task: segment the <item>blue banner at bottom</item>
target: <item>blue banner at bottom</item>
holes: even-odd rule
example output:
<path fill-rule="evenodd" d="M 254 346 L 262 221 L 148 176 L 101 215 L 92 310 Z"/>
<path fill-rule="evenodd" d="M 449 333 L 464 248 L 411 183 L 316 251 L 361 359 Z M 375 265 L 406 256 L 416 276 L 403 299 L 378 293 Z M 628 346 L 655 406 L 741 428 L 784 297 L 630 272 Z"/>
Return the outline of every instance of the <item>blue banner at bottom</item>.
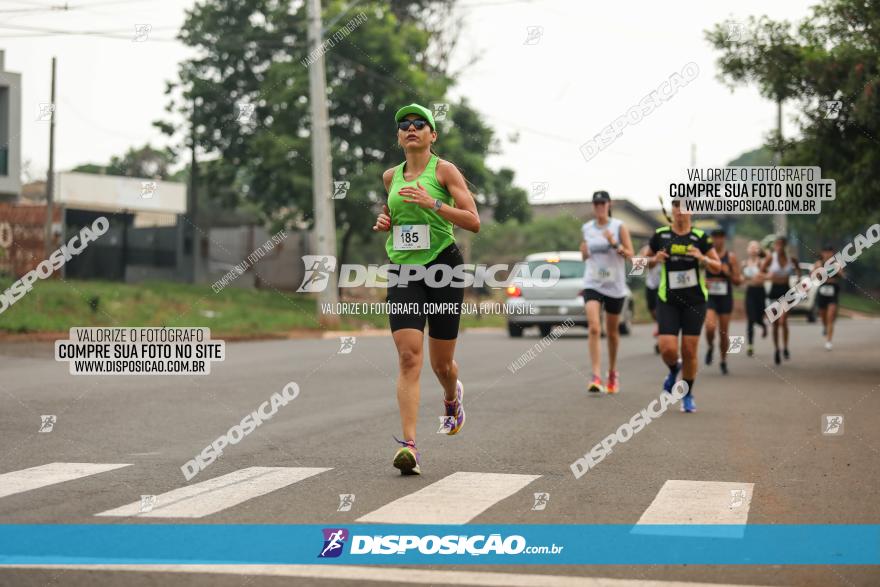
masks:
<path fill-rule="evenodd" d="M 384 525 L 337 525 L 124 524 L 52 525 L 13 524 L 0 526 L 0 564 L 433 564 L 649 565 L 660 564 L 752 565 L 880 565 L 880 525 Z"/>

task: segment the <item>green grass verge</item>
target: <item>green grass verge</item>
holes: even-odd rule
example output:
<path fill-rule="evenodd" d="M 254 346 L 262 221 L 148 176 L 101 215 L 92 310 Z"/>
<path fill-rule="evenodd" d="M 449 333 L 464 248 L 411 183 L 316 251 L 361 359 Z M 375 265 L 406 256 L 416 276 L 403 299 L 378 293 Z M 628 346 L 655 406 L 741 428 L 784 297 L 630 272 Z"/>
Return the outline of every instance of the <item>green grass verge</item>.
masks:
<path fill-rule="evenodd" d="M 299 329 L 320 329 L 317 319 L 316 300 L 304 294 L 229 287 L 216 294 L 206 285 L 157 282 L 130 284 L 96 281 L 50 280 L 37 282 L 32 290 L 0 315 L 0 332 L 19 333 L 62 332 L 77 326 L 195 326 L 210 327 L 215 335 L 258 336 L 277 334 Z M 359 330 L 365 327 L 387 328 L 387 316 L 381 315 L 342 316 L 340 330 Z M 880 316 L 880 304 L 866 297 L 842 292 L 841 303 L 843 307 L 867 314 Z M 462 328 L 485 327 L 504 327 L 507 319 L 501 315 L 464 315 L 461 322 Z M 651 322 L 642 288 L 633 287 L 635 323 Z M 13 281 L 0 278 L 0 291 L 4 291 Z M 92 309 L 92 300 L 97 300 L 97 307 Z"/>
<path fill-rule="evenodd" d="M 841 307 L 862 313 L 880 317 L 880 301 L 863 296 L 850 293 L 840 292 L 839 299 Z"/>
<path fill-rule="evenodd" d="M 294 293 L 229 287 L 215 294 L 209 285 L 199 285 L 163 282 L 149 282 L 141 284 L 127 284 L 99 281 L 50 280 L 37 282 L 31 291 L 0 315 L 0 332 L 20 333 L 57 332 L 80 326 L 161 326 L 176 327 L 189 326 L 210 327 L 214 335 L 258 336 L 300 329 L 320 329 L 317 318 L 316 300 L 306 295 Z M 387 328 L 387 316 L 383 315 L 342 316 L 340 330 L 359 330 L 365 327 Z M 491 326 L 504 326 L 505 320 L 499 316 L 463 316 L 462 327 Z M 0 291 L 4 291 L 13 281 L 0 278 Z M 97 300 L 97 308 L 92 308 L 92 300 Z"/>

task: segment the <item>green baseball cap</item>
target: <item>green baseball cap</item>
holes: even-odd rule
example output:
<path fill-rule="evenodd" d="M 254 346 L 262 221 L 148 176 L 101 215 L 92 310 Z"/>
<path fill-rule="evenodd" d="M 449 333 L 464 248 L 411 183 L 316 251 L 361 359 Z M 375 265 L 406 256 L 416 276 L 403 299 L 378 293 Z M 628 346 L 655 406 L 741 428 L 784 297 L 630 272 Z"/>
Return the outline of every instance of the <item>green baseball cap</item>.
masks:
<path fill-rule="evenodd" d="M 413 103 L 399 109 L 395 115 L 395 122 L 400 122 L 407 114 L 414 114 L 419 116 L 427 121 L 431 127 L 431 128 L 436 130 L 436 127 L 432 112 L 423 106 Z"/>

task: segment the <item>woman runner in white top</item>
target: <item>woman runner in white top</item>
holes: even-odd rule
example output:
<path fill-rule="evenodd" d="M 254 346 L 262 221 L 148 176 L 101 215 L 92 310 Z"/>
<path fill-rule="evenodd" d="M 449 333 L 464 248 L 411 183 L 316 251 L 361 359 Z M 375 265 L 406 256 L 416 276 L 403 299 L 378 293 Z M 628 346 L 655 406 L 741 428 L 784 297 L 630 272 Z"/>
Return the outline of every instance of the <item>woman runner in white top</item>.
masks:
<path fill-rule="evenodd" d="M 742 263 L 742 274 L 746 284 L 745 303 L 747 322 L 747 356 L 752 357 L 754 353 L 754 325 L 760 325 L 763 331 L 762 338 L 766 338 L 768 333 L 767 326 L 764 320 L 764 311 L 766 304 L 766 294 L 764 286 L 767 276 L 761 269 L 765 253 L 761 248 L 759 242 L 754 240 L 749 242 L 747 249 L 748 256 Z"/>
<path fill-rule="evenodd" d="M 626 296 L 630 293 L 626 283 L 626 270 L 625 259 L 633 255 L 633 248 L 628 230 L 620 220 L 611 218 L 609 193 L 597 190 L 592 196 L 594 219 L 582 225 L 583 240 L 580 247 L 585 266 L 583 297 L 589 330 L 589 349 L 592 367 L 592 379 L 587 390 L 594 392 L 602 392 L 600 345 L 600 313 L 603 305 L 606 313 L 606 334 L 608 343 L 609 365 L 607 385 L 603 390 L 610 394 L 616 393 L 620 388 L 616 365 L 619 336 L 619 320 Z"/>
<path fill-rule="evenodd" d="M 769 274 L 771 286 L 768 298 L 771 303 L 786 295 L 790 287 L 790 275 L 796 275 L 798 282 L 801 277 L 801 272 L 797 258 L 789 254 L 787 250 L 787 238 L 779 235 L 774 242 L 774 249 L 770 255 L 766 257 L 761 267 L 761 272 Z M 782 355 L 787 360 L 791 357 L 788 349 L 789 331 L 787 320 L 787 312 L 783 312 L 777 320 L 772 322 L 772 333 L 775 350 L 774 361 L 777 365 L 781 363 L 779 343 L 779 330 L 781 326 L 783 337 L 783 348 Z"/>

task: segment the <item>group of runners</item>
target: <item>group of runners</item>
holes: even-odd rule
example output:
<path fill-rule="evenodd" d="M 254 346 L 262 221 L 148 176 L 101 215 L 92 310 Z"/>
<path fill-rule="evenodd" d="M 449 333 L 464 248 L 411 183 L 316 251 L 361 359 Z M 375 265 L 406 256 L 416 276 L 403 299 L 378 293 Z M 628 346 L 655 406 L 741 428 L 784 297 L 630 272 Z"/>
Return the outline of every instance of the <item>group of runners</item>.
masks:
<path fill-rule="evenodd" d="M 669 394 L 679 378 L 688 385 L 681 410 L 695 413 L 694 387 L 698 366 L 698 343 L 704 327 L 708 347 L 704 362 L 712 364 L 717 339 L 721 372 L 728 375 L 726 358 L 734 288 L 745 284 L 748 355 L 754 355 L 754 329 L 757 325 L 766 337 L 769 328 L 764 320 L 765 301 L 783 297 L 790 288 L 789 276 L 802 276 L 798 261 L 788 253 L 785 237 L 778 237 L 768 254 L 755 242 L 749 243 L 747 257 L 741 264 L 733 251 L 727 250 L 724 230 L 713 230 L 711 235 L 692 225 L 691 216 L 674 200 L 668 225 L 658 228 L 638 255 L 648 259 L 644 273 L 648 306 L 655 321 L 655 349 L 668 369 L 661 386 Z M 481 225 L 475 201 L 459 168 L 434 153 L 437 130 L 431 110 L 413 103 L 396 111 L 397 142 L 404 153 L 404 161 L 382 174 L 388 199 L 372 230 L 390 233 L 385 244 L 390 263 L 400 266 L 423 265 L 427 272 L 435 265 L 457 266 L 464 263 L 453 233 L 454 226 L 477 233 Z M 588 392 L 619 393 L 620 379 L 616 367 L 620 316 L 628 294 L 626 260 L 636 256 L 630 234 L 624 222 L 612 217 L 610 195 L 603 190 L 592 194 L 593 218 L 582 225 L 581 255 L 585 262 L 583 298 L 590 332 L 588 345 L 592 372 Z M 465 424 L 464 391 L 454 356 L 460 321 L 460 311 L 430 314 L 412 309 L 388 315 L 398 358 L 397 398 L 403 435 L 392 463 L 404 475 L 421 474 L 421 459 L 416 440 L 425 327 L 427 323 L 429 361 L 443 391 L 443 431 L 455 436 Z M 460 305 L 465 291 L 460 283 L 453 282 L 440 286 L 410 279 L 406 284 L 388 288 L 387 300 L 402 308 L 420 308 L 428 304 Z M 819 306 L 825 328 L 826 346 L 830 351 L 841 273 L 837 274 L 819 289 Z M 790 358 L 787 316 L 784 312 L 772 325 L 776 365 Z M 601 376 L 600 318 L 604 309 L 609 368 L 604 383 Z M 834 254 L 830 246 L 825 246 L 817 265 Z"/>

